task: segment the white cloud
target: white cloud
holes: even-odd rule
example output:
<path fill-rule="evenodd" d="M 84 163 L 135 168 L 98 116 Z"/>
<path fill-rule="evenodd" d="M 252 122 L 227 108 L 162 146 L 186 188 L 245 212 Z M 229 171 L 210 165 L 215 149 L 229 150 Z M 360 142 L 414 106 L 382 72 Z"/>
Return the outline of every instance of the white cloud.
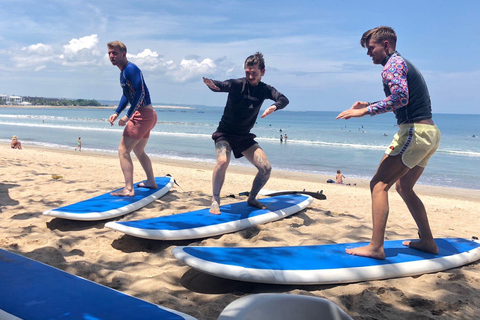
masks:
<path fill-rule="evenodd" d="M 49 45 L 47 45 L 40 43 L 36 44 L 34 44 L 27 47 L 23 47 L 22 50 L 31 54 L 36 54 L 49 55 L 53 53 L 53 48 Z"/>
<path fill-rule="evenodd" d="M 163 58 L 159 57 L 158 53 L 149 49 L 145 49 L 145 50 L 137 54 L 138 55 L 127 54 L 127 58 L 134 63 L 141 69 L 148 70 L 152 70 L 164 72 L 172 67 L 173 63 L 174 62 L 170 60 L 166 61 Z"/>
<path fill-rule="evenodd" d="M 71 39 L 67 45 L 64 45 L 62 49 L 56 49 L 51 45 L 40 43 L 34 44 L 24 47 L 20 50 L 11 54 L 16 68 L 21 68 L 30 69 L 34 66 L 33 71 L 39 71 L 56 64 L 67 66 L 75 66 L 100 65 L 102 61 L 102 54 L 97 47 L 99 40 L 97 34 L 95 34 L 77 39 Z"/>
<path fill-rule="evenodd" d="M 21 50 L 16 56 L 12 57 L 13 62 L 14 60 L 16 68 L 28 68 L 33 67 L 36 72 L 45 68 L 47 63 L 52 61 L 55 59 L 53 47 L 40 43 L 29 46 L 25 47 L 24 46 Z"/>
<path fill-rule="evenodd" d="M 191 80 L 200 78 L 202 76 L 213 74 L 213 73 L 217 67 L 214 61 L 210 58 L 206 58 L 199 62 L 194 59 L 182 59 L 179 66 L 172 69 L 167 73 L 172 76 L 174 81 L 179 82 L 186 82 Z"/>
<path fill-rule="evenodd" d="M 99 42 L 97 34 L 92 35 L 83 37 L 78 39 L 74 39 L 70 40 L 69 44 L 63 46 L 63 53 L 59 57 L 62 65 L 71 66 L 99 65 L 101 63 L 101 59 L 102 53 L 98 50 L 97 46 Z"/>
<path fill-rule="evenodd" d="M 218 60 L 221 63 L 220 68 L 214 60 L 207 58 L 202 59 L 198 57 L 183 58 L 178 65 L 172 60 L 167 60 L 162 57 L 156 52 L 149 49 L 145 49 L 136 55 L 132 54 L 127 54 L 128 60 L 136 64 L 141 70 L 155 71 L 154 76 L 166 76 L 171 78 L 173 82 L 182 83 L 197 79 L 202 76 L 211 75 L 218 72 L 227 73 L 228 69 L 231 69 L 231 65 L 227 63 L 228 68 L 223 66 L 223 60 Z"/>
<path fill-rule="evenodd" d="M 99 41 L 97 36 L 98 35 L 94 34 L 90 36 L 86 36 L 78 39 L 71 39 L 68 45 L 64 45 L 64 53 L 67 54 L 75 54 L 82 50 L 89 50 L 91 51 L 96 50 L 97 45 Z"/>

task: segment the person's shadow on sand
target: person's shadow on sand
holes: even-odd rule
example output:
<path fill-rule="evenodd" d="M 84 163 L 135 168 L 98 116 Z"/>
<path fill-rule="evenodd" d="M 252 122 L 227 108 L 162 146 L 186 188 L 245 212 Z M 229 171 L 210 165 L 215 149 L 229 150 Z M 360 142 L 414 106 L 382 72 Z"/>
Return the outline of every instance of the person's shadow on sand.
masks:
<path fill-rule="evenodd" d="M 2 208 L 8 206 L 12 206 L 17 205 L 20 203 L 18 201 L 11 198 L 9 194 L 9 189 L 11 188 L 18 187 L 21 185 L 13 184 L 8 184 L 0 183 L 0 213 L 3 212 Z"/>

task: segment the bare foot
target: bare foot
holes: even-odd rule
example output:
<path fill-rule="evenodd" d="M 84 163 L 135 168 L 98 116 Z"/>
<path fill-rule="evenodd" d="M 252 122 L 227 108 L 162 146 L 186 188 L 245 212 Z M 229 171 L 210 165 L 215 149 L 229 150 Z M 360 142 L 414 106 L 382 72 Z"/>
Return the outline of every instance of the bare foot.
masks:
<path fill-rule="evenodd" d="M 252 200 L 250 199 L 247 201 L 248 205 L 261 209 L 266 209 L 268 208 L 257 200 L 255 199 Z"/>
<path fill-rule="evenodd" d="M 141 187 L 153 189 L 157 189 L 158 186 L 157 185 L 155 182 L 151 183 L 150 184 L 147 180 L 147 182 L 142 182 L 138 183 L 138 187 Z"/>
<path fill-rule="evenodd" d="M 116 192 L 113 192 L 109 194 L 112 196 L 116 196 L 120 197 L 127 196 L 133 197 L 135 194 L 133 190 L 132 191 L 128 191 L 124 189 L 121 190 Z"/>
<path fill-rule="evenodd" d="M 214 201 L 213 201 L 210 208 L 209 212 L 212 214 L 219 215 L 221 214 L 220 209 L 218 202 Z"/>
<path fill-rule="evenodd" d="M 353 255 L 367 257 L 383 260 L 385 259 L 385 254 L 383 248 L 377 250 L 377 249 L 372 248 L 372 247 L 369 243 L 369 245 L 362 247 L 347 249 L 346 248 L 346 253 Z"/>
<path fill-rule="evenodd" d="M 404 245 L 409 247 L 415 249 L 425 252 L 434 254 L 438 254 L 439 250 L 436 244 L 432 239 L 432 241 L 428 241 L 421 239 L 418 241 L 404 241 L 403 244 Z"/>

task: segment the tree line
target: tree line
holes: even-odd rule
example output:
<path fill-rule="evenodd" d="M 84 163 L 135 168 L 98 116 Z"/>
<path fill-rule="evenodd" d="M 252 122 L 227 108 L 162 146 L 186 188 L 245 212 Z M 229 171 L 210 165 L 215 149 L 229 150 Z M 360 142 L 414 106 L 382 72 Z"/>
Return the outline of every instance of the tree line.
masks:
<path fill-rule="evenodd" d="M 28 102 L 34 105 L 38 105 L 59 106 L 102 106 L 97 100 L 93 99 L 62 99 L 54 98 L 34 97 L 30 97 L 22 97 L 24 101 Z"/>

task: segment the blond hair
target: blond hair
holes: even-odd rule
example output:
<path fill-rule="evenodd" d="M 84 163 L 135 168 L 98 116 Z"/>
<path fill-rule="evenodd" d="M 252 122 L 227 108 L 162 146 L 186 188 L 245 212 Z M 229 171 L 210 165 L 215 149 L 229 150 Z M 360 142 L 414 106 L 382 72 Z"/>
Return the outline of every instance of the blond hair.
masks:
<path fill-rule="evenodd" d="M 365 48 L 370 40 L 376 43 L 379 43 L 384 41 L 388 41 L 393 50 L 396 46 L 397 36 L 393 28 L 386 26 L 381 26 L 369 30 L 364 33 L 360 41 L 361 46 Z"/>
<path fill-rule="evenodd" d="M 123 42 L 119 41 L 111 41 L 113 42 L 109 42 L 107 45 L 108 48 L 117 48 L 122 52 L 127 53 L 127 48 L 125 44 Z"/>

